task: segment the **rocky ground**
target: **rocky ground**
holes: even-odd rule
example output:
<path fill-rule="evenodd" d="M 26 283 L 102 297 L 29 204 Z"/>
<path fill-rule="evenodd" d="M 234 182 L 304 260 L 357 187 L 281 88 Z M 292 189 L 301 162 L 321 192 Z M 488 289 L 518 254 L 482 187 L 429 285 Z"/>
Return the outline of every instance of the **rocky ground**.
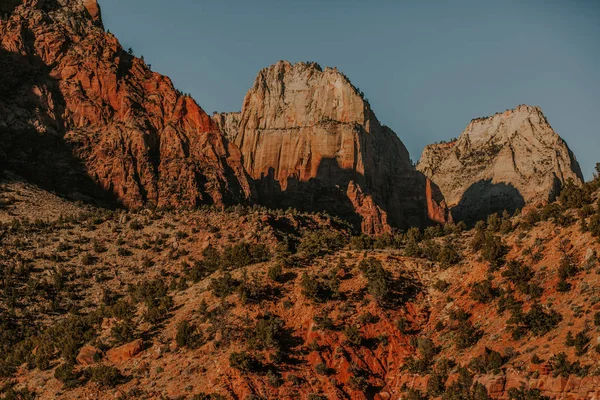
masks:
<path fill-rule="evenodd" d="M 14 178 L 2 184 L 1 228 L 2 276 L 1 306 L 3 391 L 6 398 L 228 398 L 248 399 L 275 398 L 483 399 L 592 398 L 597 395 L 600 310 L 600 271 L 597 259 L 600 218 L 592 185 L 563 194 L 561 201 L 516 217 L 492 217 L 469 232 L 455 225 L 374 238 L 350 237 L 344 224 L 327 216 L 239 207 L 222 211 L 210 208 L 188 211 L 148 211 L 141 213 L 103 210 L 66 201 Z M 38 209 L 35 219 L 28 210 Z"/>

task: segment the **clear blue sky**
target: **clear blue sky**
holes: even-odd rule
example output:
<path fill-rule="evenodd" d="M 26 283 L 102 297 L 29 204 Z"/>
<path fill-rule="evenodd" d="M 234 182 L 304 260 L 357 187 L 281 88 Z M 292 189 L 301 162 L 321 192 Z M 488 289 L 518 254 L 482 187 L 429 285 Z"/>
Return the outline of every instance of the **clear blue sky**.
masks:
<path fill-rule="evenodd" d="M 587 178 L 591 177 L 595 163 L 600 161 L 600 0 L 455 0 L 410 0 L 295 0 L 100 0 L 105 26 L 116 34 L 125 48 L 132 47 L 136 55 L 143 55 L 154 70 L 169 76 L 180 90 L 190 93 L 209 114 L 215 111 L 239 111 L 245 94 L 260 69 L 283 59 L 291 61 L 315 61 L 323 66 L 337 66 L 366 94 L 379 119 L 398 134 L 416 161 L 425 144 L 458 136 L 472 118 L 488 115 L 524 104 L 539 105 L 556 131 L 567 141 L 579 160 Z"/>

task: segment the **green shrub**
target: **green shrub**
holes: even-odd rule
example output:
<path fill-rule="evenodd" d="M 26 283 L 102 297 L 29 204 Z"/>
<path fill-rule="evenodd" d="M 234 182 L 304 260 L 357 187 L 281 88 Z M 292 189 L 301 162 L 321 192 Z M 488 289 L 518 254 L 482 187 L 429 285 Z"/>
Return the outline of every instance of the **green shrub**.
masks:
<path fill-rule="evenodd" d="M 393 290 L 392 285 L 392 278 L 390 273 L 384 269 L 382 263 L 376 259 L 371 257 L 362 260 L 359 265 L 359 268 L 368 281 L 367 286 L 367 291 L 376 301 L 380 305 L 384 305 L 389 304 L 392 299 Z"/>
<path fill-rule="evenodd" d="M 284 343 L 284 323 L 282 319 L 275 315 L 267 312 L 265 315 L 258 315 L 255 326 L 251 329 L 247 329 L 246 336 L 249 347 L 260 350 L 267 349 L 281 349 Z"/>
<path fill-rule="evenodd" d="M 209 287 L 215 297 L 224 298 L 230 295 L 235 291 L 239 284 L 239 282 L 235 279 L 234 279 L 229 271 L 225 271 L 220 276 L 216 278 L 212 278 L 210 282 Z"/>
<path fill-rule="evenodd" d="M 339 297 L 339 279 L 333 274 L 325 279 L 321 279 L 318 275 L 310 275 L 306 273 L 303 273 L 301 280 L 302 293 L 306 298 L 318 303 L 323 303 L 333 299 Z"/>
<path fill-rule="evenodd" d="M 239 370 L 243 372 L 255 372 L 261 369 L 261 363 L 252 356 L 246 352 L 242 351 L 243 352 L 235 352 L 231 353 L 229 357 L 229 361 L 230 367 Z"/>
<path fill-rule="evenodd" d="M 98 384 L 104 387 L 114 387 L 123 381 L 124 378 L 119 369 L 113 366 L 99 365 L 100 366 L 91 367 L 85 370 L 84 373 L 90 380 L 90 381 Z"/>
<path fill-rule="evenodd" d="M 571 363 L 568 359 L 566 353 L 560 353 L 555 355 L 550 358 L 549 363 L 551 369 L 554 377 L 562 376 L 566 378 L 573 374 L 581 377 L 586 376 L 590 368 L 586 366 L 581 366 L 580 362 L 578 361 Z"/>
<path fill-rule="evenodd" d="M 177 346 L 181 348 L 185 347 L 193 349 L 198 347 L 203 344 L 203 338 L 201 333 L 199 333 L 197 328 L 189 323 L 187 320 L 182 320 L 177 326 L 177 330 L 175 339 Z"/>
<path fill-rule="evenodd" d="M 459 263 L 461 260 L 461 256 L 456 247 L 456 246 L 449 242 L 446 242 L 441 248 L 437 256 L 437 260 L 441 265 L 442 268 L 448 268 Z"/>
<path fill-rule="evenodd" d="M 68 389 L 74 388 L 82 383 L 80 379 L 82 375 L 81 372 L 76 372 L 74 369 L 74 365 L 70 363 L 64 363 L 55 369 L 54 376 L 56 379 L 63 383 L 64 387 Z"/>
<path fill-rule="evenodd" d="M 509 326 L 512 331 L 513 338 L 518 339 L 522 337 L 527 333 L 530 332 L 537 336 L 542 336 L 554 329 L 562 320 L 562 316 L 557 312 L 551 309 L 546 312 L 540 303 L 534 303 L 529 312 L 524 314 L 521 309 L 516 308 L 512 310 L 512 315 L 508 321 Z"/>
<path fill-rule="evenodd" d="M 362 343 L 362 338 L 360 330 L 356 325 L 350 325 L 345 329 L 344 334 L 345 334 L 346 340 L 351 346 L 359 347 Z"/>
<path fill-rule="evenodd" d="M 486 347 L 483 354 L 479 356 L 472 359 L 469 365 L 470 369 L 480 374 L 486 374 L 491 372 L 495 374 L 500 374 L 500 368 L 504 365 L 507 360 L 499 353 Z"/>
<path fill-rule="evenodd" d="M 508 391 L 508 395 L 510 400 L 550 400 L 550 397 L 544 396 L 540 393 L 542 392 L 538 389 L 526 389 L 524 383 L 522 383 L 520 388 L 510 388 Z"/>
<path fill-rule="evenodd" d="M 303 236 L 298 247 L 298 252 L 308 259 L 319 257 L 328 254 L 332 253 L 344 247 L 348 240 L 339 232 L 331 230 L 322 230 L 320 231 L 310 231 Z"/>
<path fill-rule="evenodd" d="M 368 250 L 373 249 L 374 243 L 373 245 L 373 240 L 370 236 L 363 234 L 362 234 L 358 236 L 353 236 L 350 240 L 349 247 L 354 250 Z"/>
<path fill-rule="evenodd" d="M 481 303 L 486 304 L 492 302 L 499 294 L 499 290 L 493 286 L 491 277 L 488 277 L 488 279 L 478 282 L 472 284 L 471 286 L 470 297 L 474 300 Z"/>
<path fill-rule="evenodd" d="M 267 275 L 272 281 L 276 282 L 280 282 L 283 276 L 283 270 L 282 265 L 278 263 L 269 267 L 267 274 Z"/>

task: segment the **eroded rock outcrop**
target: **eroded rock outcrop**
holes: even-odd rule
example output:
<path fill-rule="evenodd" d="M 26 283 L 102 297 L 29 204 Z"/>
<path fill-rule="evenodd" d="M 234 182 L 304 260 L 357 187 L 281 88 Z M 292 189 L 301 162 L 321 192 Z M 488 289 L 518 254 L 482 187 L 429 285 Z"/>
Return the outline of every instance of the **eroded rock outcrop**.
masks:
<path fill-rule="evenodd" d="M 417 168 L 440 188 L 455 219 L 473 222 L 493 212 L 513 211 L 526 205 L 553 200 L 559 192 L 562 184 L 571 179 L 579 184 L 583 179 L 579 164 L 563 139 L 553 130 L 539 107 L 522 106 L 485 118 L 473 119 L 458 139 L 448 143 L 434 144 L 426 147 Z"/>
<path fill-rule="evenodd" d="M 56 1 L 26 0 L 0 20 L 0 63 L 3 73 L 0 93 L 0 127 L 3 138 L 0 153 L 5 154 L 4 165 L 56 190 L 88 192 L 92 183 L 102 191 L 130 207 L 156 206 L 194 206 L 198 204 L 221 204 L 243 202 L 250 196 L 250 188 L 241 164 L 241 155 L 236 147 L 227 141 L 211 118 L 189 97 L 175 89 L 170 79 L 152 71 L 144 61 L 125 52 L 116 38 L 103 30 L 100 9 L 96 0 L 64 0 Z"/>
<path fill-rule="evenodd" d="M 260 201 L 269 206 L 285 208 L 289 206 L 312 211 L 324 210 L 356 222 L 366 233 L 380 233 L 395 227 L 421 226 L 429 221 L 426 180 L 416 172 L 405 147 L 393 131 L 380 123 L 363 96 L 340 71 L 334 68 L 321 69 L 316 63 L 300 63 L 293 65 L 284 60 L 259 72 L 253 86 L 246 96 L 241 113 L 216 114 L 212 117 L 242 152 L 244 167 L 256 183 Z M 429 210 L 439 213 L 435 219 L 445 220 L 444 207 L 437 204 Z"/>

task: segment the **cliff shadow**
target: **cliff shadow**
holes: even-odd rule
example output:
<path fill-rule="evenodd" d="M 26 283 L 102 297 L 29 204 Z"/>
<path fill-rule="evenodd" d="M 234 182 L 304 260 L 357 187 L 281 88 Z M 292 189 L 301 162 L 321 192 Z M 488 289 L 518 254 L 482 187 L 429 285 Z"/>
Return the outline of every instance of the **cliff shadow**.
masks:
<path fill-rule="evenodd" d="M 300 180 L 298 176 L 288 176 L 285 189 L 275 176 L 275 170 L 270 167 L 267 174 L 258 179 L 253 180 L 259 203 L 269 208 L 278 209 L 294 208 L 300 211 L 314 213 L 323 212 L 343 219 L 350 223 L 355 230 L 360 231 L 362 219 L 356 212 L 352 203 L 347 195 L 347 188 L 351 181 L 363 183 L 364 178 L 352 170 L 341 168 L 335 158 L 326 158 L 320 161 L 316 176 L 306 181 Z"/>
<path fill-rule="evenodd" d="M 455 222 L 464 221 L 469 227 L 473 227 L 478 221 L 487 219 L 488 216 L 495 213 L 502 214 L 505 210 L 512 214 L 518 209 L 522 209 L 526 204 L 524 199 L 520 192 L 512 184 L 500 183 L 494 184 L 491 180 L 482 180 L 470 186 L 463 195 L 458 205 L 451 209 L 451 213 Z"/>
<path fill-rule="evenodd" d="M 99 206 L 116 207 L 121 206 L 114 195 L 100 186 L 89 176 L 86 168 L 82 161 L 74 155 L 68 143 L 64 140 L 65 124 L 62 118 L 65 112 L 66 104 L 56 80 L 50 76 L 50 70 L 38 56 L 25 56 L 0 49 L 0 117 L 0 170 L 10 171 L 45 190 L 50 191 L 67 198 Z M 46 129 L 43 133 L 34 128 L 31 117 Z M 50 93 L 49 98 L 39 94 L 44 92 Z"/>

